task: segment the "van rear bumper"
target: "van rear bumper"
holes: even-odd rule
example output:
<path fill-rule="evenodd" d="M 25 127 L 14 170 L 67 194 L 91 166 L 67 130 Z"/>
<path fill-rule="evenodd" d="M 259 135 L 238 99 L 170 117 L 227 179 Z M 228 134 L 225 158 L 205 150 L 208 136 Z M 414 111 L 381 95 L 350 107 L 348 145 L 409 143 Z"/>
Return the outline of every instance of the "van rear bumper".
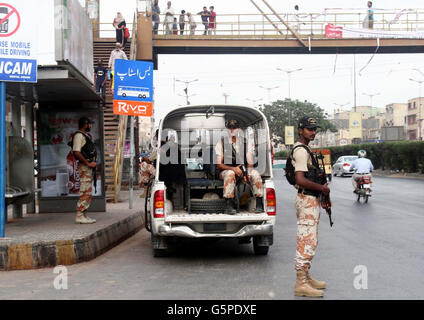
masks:
<path fill-rule="evenodd" d="M 273 224 L 265 223 L 266 224 L 254 225 L 247 225 L 243 227 L 238 231 L 234 233 L 200 233 L 195 231 L 189 227 L 184 225 L 172 226 L 164 224 L 158 227 L 158 235 L 163 236 L 171 236 L 191 238 L 204 238 L 208 237 L 225 238 L 233 238 L 253 236 L 264 235 L 269 235 L 273 234 Z"/>

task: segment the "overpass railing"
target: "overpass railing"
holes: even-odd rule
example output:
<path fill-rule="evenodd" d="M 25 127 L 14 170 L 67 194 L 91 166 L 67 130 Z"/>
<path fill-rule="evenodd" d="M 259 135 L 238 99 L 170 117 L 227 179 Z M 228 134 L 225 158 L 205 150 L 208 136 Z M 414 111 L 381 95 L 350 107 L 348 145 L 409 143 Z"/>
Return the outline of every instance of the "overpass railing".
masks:
<path fill-rule="evenodd" d="M 207 37 L 232 38 L 275 38 L 295 39 L 293 35 L 279 19 L 273 13 L 267 13 L 268 19 L 259 14 L 217 14 L 215 29 L 211 29 Z M 325 38 L 325 27 L 329 24 L 351 29 L 368 29 L 366 9 L 326 9 L 320 13 L 279 13 L 280 17 L 303 38 Z M 394 9 L 388 10 L 374 9 L 374 16 L 373 31 L 406 32 L 424 32 L 424 9 Z M 195 33 L 190 35 L 190 26 L 185 15 L 184 38 L 204 36 L 204 27 L 200 15 L 194 14 L 196 25 Z M 177 18 L 178 34 L 166 34 L 165 15 L 160 15 L 160 20 L 158 33 L 154 38 L 180 38 L 179 13 L 173 16 Z M 100 38 L 115 38 L 115 32 L 112 23 L 99 23 Z M 129 28 L 131 31 L 131 24 L 127 24 Z"/>

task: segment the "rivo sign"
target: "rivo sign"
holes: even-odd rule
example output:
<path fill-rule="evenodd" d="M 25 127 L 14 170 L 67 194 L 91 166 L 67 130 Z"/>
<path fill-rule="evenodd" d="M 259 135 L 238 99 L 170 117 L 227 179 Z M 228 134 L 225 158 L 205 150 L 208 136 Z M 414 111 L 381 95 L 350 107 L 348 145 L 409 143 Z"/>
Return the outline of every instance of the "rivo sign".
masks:
<path fill-rule="evenodd" d="M 149 102 L 127 101 L 118 100 L 114 100 L 113 109 L 114 114 L 133 116 L 138 116 L 151 117 L 153 114 L 153 103 Z"/>

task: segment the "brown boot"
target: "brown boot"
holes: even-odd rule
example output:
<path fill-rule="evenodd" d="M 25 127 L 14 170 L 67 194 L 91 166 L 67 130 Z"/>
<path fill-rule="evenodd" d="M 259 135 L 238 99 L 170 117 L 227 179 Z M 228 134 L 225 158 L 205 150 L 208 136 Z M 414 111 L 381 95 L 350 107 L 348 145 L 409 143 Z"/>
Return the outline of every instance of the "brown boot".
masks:
<path fill-rule="evenodd" d="M 324 281 L 320 281 L 313 279 L 308 270 L 307 274 L 307 278 L 308 282 L 312 288 L 317 289 L 326 289 L 326 282 Z"/>
<path fill-rule="evenodd" d="M 295 296 L 316 297 L 323 297 L 324 293 L 322 290 L 318 290 L 313 288 L 309 283 L 307 278 L 307 274 L 306 272 L 302 270 L 298 270 L 296 274 L 296 282 L 294 292 L 295 290 Z"/>

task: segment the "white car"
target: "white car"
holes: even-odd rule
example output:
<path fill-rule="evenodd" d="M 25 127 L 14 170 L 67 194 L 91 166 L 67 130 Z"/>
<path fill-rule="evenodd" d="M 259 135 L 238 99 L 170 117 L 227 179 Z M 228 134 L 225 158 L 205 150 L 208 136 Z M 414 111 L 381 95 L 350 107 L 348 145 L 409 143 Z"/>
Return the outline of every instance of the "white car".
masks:
<path fill-rule="evenodd" d="M 253 238 L 253 247 L 255 255 L 266 255 L 273 242 L 273 233 L 277 210 L 271 158 L 271 145 L 267 120 L 263 113 L 251 107 L 222 105 L 180 107 L 168 113 L 161 121 L 159 127 L 159 137 L 162 137 L 162 147 L 156 162 L 156 176 L 147 195 L 145 207 L 146 221 L 146 229 L 151 232 L 153 254 L 155 257 L 169 254 L 170 244 L 181 238 L 238 238 L 240 243 L 250 243 Z M 264 200 L 264 212 L 255 213 L 256 200 L 251 196 L 249 185 L 239 184 L 236 193 L 240 207 L 236 214 L 224 214 L 225 200 L 222 195 L 223 181 L 219 178 L 214 151 L 215 143 L 210 138 L 218 132 L 226 132 L 225 123 L 227 119 L 237 119 L 242 125 L 243 133 L 246 133 L 246 140 L 253 138 L 257 155 L 262 154 L 262 160 L 258 160 L 256 170 L 262 175 Z M 163 164 L 163 160 L 170 155 L 172 150 L 177 150 L 177 160 L 167 164 Z M 208 163 L 208 155 L 213 161 Z"/>
<path fill-rule="evenodd" d="M 334 176 L 339 176 L 352 175 L 354 174 L 354 170 L 350 170 L 352 163 L 359 157 L 355 155 L 346 155 L 348 156 L 343 156 L 339 157 L 335 164 L 333 165 L 332 170 Z"/>

